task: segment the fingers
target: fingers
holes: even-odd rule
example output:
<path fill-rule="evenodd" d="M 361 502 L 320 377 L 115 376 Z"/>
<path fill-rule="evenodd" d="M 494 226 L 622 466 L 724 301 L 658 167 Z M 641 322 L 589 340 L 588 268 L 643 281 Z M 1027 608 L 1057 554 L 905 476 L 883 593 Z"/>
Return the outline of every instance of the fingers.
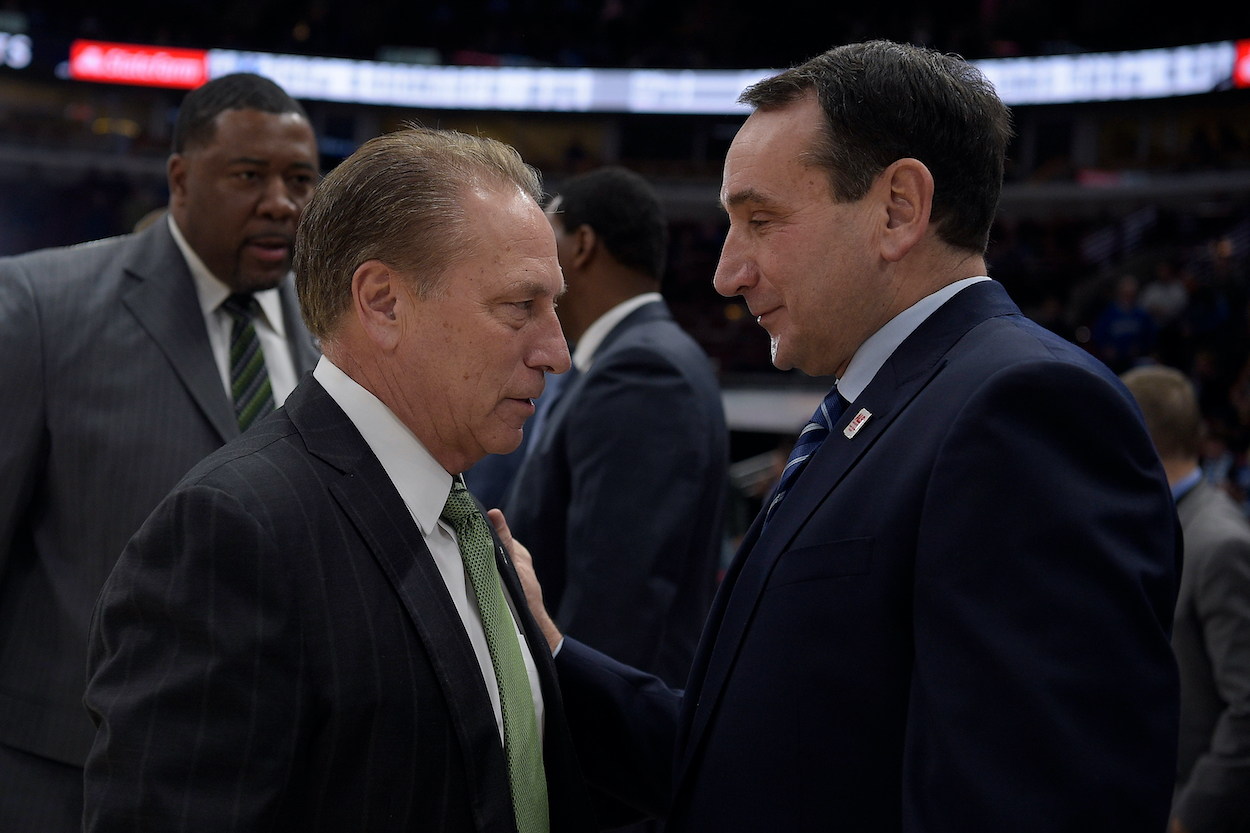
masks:
<path fill-rule="evenodd" d="M 487 511 L 487 516 L 504 546 L 511 551 L 513 539 L 506 520 L 502 511 L 496 507 Z"/>
<path fill-rule="evenodd" d="M 530 554 L 524 545 L 514 539 L 502 511 L 496 508 L 488 510 L 487 517 L 512 560 L 521 583 L 526 599 L 527 605 L 547 640 L 550 649 L 554 652 L 563 638 L 544 607 L 541 588 L 537 580 Z"/>

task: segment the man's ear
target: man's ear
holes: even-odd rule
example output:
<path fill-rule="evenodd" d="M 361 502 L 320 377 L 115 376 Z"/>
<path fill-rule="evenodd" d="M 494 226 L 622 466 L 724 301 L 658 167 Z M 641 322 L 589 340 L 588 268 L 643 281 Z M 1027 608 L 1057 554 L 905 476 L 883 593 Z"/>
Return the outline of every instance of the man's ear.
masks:
<path fill-rule="evenodd" d="M 900 262 L 924 236 L 928 229 L 934 190 L 934 180 L 928 168 L 916 158 L 903 158 L 894 162 L 881 173 L 877 184 L 882 190 L 887 220 L 881 236 L 881 255 L 888 262 Z"/>
<path fill-rule="evenodd" d="M 355 269 L 351 282 L 352 310 L 367 337 L 379 347 L 385 349 L 392 349 L 398 344 L 401 333 L 401 325 L 397 319 L 396 310 L 401 294 L 406 290 L 401 284 L 403 279 L 383 262 L 375 259 L 366 261 Z"/>
<path fill-rule="evenodd" d="M 170 194 L 171 205 L 180 204 L 185 196 L 186 191 L 187 163 L 186 157 L 181 152 L 169 155 L 167 162 L 167 177 Z"/>
<path fill-rule="evenodd" d="M 572 240 L 572 246 L 570 254 L 570 266 L 574 268 L 584 268 L 595 256 L 600 245 L 598 237 L 593 228 L 586 224 L 582 224 L 571 234 Z"/>

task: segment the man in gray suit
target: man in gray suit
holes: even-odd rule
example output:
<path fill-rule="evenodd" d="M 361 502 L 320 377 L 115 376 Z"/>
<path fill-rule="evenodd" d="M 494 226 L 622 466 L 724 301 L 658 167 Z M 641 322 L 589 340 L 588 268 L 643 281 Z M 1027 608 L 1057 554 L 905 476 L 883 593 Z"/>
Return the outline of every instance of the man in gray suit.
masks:
<path fill-rule="evenodd" d="M 315 137 L 302 107 L 271 82 L 250 74 L 220 78 L 188 94 L 178 115 L 169 162 L 170 212 L 138 234 L 0 260 L 0 495 L 0 828 L 8 833 L 81 829 L 82 769 L 95 732 L 82 704 L 88 624 L 97 594 L 129 538 L 161 499 L 192 466 L 280 403 L 318 357 L 315 345 L 300 319 L 290 273 L 295 226 L 320 172 Z"/>
<path fill-rule="evenodd" d="M 1192 385 L 1180 371 L 1160 365 L 1128 370 L 1122 378 L 1139 403 L 1172 487 L 1183 531 L 1185 555 L 1172 638 L 1181 676 L 1181 713 L 1178 768 L 1170 833 L 1247 833 L 1250 829 L 1250 525 L 1232 499 L 1202 479 L 1198 453 L 1202 422 Z"/>
<path fill-rule="evenodd" d="M 659 291 L 666 253 L 667 225 L 658 196 L 642 176 L 622 168 L 608 166 L 568 180 L 547 207 L 567 288 L 558 309 L 563 331 L 575 348 L 560 396 L 539 399 L 534 431 L 504 508 L 513 533 L 535 552 L 535 569 L 557 624 L 572 635 L 619 660 L 656 674 L 673 687 L 683 687 L 715 588 L 727 485 L 728 438 L 719 386 L 710 361 L 699 345 L 674 321 Z"/>

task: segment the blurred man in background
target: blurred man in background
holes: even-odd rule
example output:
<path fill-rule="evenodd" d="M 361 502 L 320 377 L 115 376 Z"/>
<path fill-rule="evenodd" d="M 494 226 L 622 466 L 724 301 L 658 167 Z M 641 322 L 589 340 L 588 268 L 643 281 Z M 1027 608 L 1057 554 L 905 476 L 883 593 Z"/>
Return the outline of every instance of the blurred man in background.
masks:
<path fill-rule="evenodd" d="M 301 106 L 270 81 L 253 75 L 233 75 L 213 81 L 187 95 L 178 114 L 168 166 L 170 213 L 134 235 L 0 260 L 0 432 L 6 439 L 0 447 L 0 828 L 8 833 L 81 829 L 82 769 L 95 732 L 82 705 L 87 629 L 97 594 L 129 538 L 166 493 L 194 464 L 282 403 L 301 374 L 312 369 L 318 352 L 299 315 L 290 272 L 296 224 L 319 176 L 319 158 L 313 130 Z"/>
<path fill-rule="evenodd" d="M 1176 789 L 1171 826 L 1172 833 L 1247 833 L 1250 829 L 1250 527 L 1236 503 L 1226 493 L 1204 481 L 1198 461 L 1203 422 L 1192 383 L 1177 369 L 1151 365 L 1127 371 L 1122 378 L 1139 403 L 1171 485 L 1183 531 L 1185 554 L 1172 640 L 1181 675 L 1181 716 Z"/>
<path fill-rule="evenodd" d="M 566 338 L 575 345 L 572 371 L 559 378 L 560 390 L 539 400 L 530 444 L 504 510 L 515 535 L 532 546 L 546 599 L 560 628 L 615 658 L 651 672 L 675 687 L 683 687 L 715 586 L 727 485 L 728 437 L 719 387 L 706 353 L 675 322 L 659 292 L 666 254 L 667 224 L 657 194 L 640 175 L 621 168 L 605 168 L 569 179 L 547 207 L 567 288 L 557 309 Z"/>

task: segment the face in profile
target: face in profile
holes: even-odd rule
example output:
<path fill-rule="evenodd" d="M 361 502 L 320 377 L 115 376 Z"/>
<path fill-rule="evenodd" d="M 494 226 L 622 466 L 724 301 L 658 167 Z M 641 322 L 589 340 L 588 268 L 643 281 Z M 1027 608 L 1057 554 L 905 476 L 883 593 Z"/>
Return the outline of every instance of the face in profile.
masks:
<path fill-rule="evenodd" d="M 874 218 L 870 201 L 836 202 L 827 172 L 808 162 L 807 154 L 819 138 L 824 118 L 814 95 L 780 107 L 753 112 L 735 138 L 725 160 L 721 200 L 731 222 L 714 281 L 717 291 L 726 296 L 741 295 L 770 337 L 773 363 L 780 369 L 798 368 L 811 375 L 840 374 L 890 301 L 877 274 L 880 264 L 874 257 Z"/>
<path fill-rule="evenodd" d="M 471 188 L 464 197 L 464 220 L 474 236 L 469 252 L 455 260 L 441 277 L 438 287 L 421 299 L 412 288 L 403 307 L 403 334 L 396 358 L 409 389 L 412 407 L 404 409 L 426 423 L 416 432 L 438 460 L 452 471 L 464 470 L 489 453 L 509 453 L 520 444 L 524 422 L 535 412 L 532 400 L 543 392 L 545 372 L 565 372 L 570 366 L 568 350 L 555 313 L 555 300 L 563 287 L 552 230 L 537 204 L 515 185 Z"/>
<path fill-rule="evenodd" d="M 222 111 L 214 121 L 214 132 L 209 142 L 193 145 L 170 158 L 169 169 L 171 210 L 182 234 L 211 272 L 236 292 L 253 292 L 277 286 L 290 269 L 295 229 L 318 177 L 318 156 L 314 134 L 308 122 L 297 113 L 274 114 L 251 109 Z"/>

